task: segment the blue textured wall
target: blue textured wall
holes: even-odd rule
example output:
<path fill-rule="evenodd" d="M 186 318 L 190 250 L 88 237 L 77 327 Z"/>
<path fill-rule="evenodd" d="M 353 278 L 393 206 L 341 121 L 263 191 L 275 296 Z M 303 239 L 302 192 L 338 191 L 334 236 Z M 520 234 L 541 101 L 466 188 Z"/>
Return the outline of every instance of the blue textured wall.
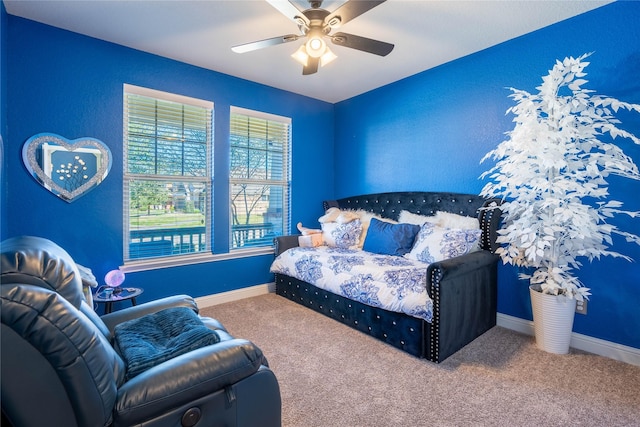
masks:
<path fill-rule="evenodd" d="M 6 137 L 7 129 L 7 118 L 6 120 L 7 108 L 6 98 L 7 88 L 6 57 L 7 56 L 6 39 L 8 17 L 5 8 L 4 3 L 0 2 L 0 241 L 2 241 L 7 232 L 6 215 L 7 211 L 6 206 L 6 181 L 5 150 L 4 141 Z"/>
<path fill-rule="evenodd" d="M 7 65 L 9 131 L 6 143 L 8 193 L 5 200 L 10 209 L 3 213 L 3 222 L 7 223 L 8 236 L 28 234 L 46 237 L 60 244 L 81 264 L 91 267 L 98 278 L 122 264 L 122 200 L 123 83 L 126 83 L 213 101 L 215 105 L 215 144 L 214 197 L 226 198 L 228 194 L 228 122 L 230 105 L 291 117 L 293 135 L 292 220 L 310 223 L 322 214 L 320 201 L 333 195 L 333 150 L 326 142 L 333 139 L 333 105 L 316 100 L 83 36 L 9 15 L 7 41 L 9 48 Z M 97 188 L 69 204 L 57 198 L 31 179 L 22 164 L 20 150 L 26 139 L 40 132 L 54 132 L 69 139 L 92 137 L 103 141 L 113 152 L 113 166 L 107 179 Z M 183 292 L 197 297 L 274 281 L 268 270 L 273 255 L 256 257 L 128 274 L 126 284 L 144 286 L 143 300 Z M 215 248 L 226 248 L 225 234 L 215 232 L 228 226 L 228 207 L 214 211 Z M 307 167 L 309 157 L 327 167 L 320 169 Z"/>
<path fill-rule="evenodd" d="M 507 87 L 514 87 L 532 92 L 557 59 L 594 51 L 587 71 L 590 88 L 629 102 L 640 103 L 640 2 L 618 2 L 540 30 L 340 103 L 336 105 L 336 197 L 396 190 L 435 190 L 478 193 L 485 183 L 477 178 L 490 164 L 478 164 L 481 158 L 503 140 L 504 132 L 512 129 L 512 116 L 505 116 L 505 110 L 512 105 Z M 632 257 L 636 262 L 607 258 L 584 267 L 579 277 L 593 292 L 586 316 L 576 315 L 574 332 L 640 348 L 640 246 L 616 239 L 615 249 Z M 526 319 L 532 318 L 526 282 L 517 282 L 515 269 L 503 266 L 500 270 L 498 312 Z M 640 182 L 611 178 L 611 196 L 624 202 L 629 210 L 640 210 Z M 640 116 L 627 114 L 623 116 L 625 128 L 640 136 Z M 621 219 L 614 222 L 629 231 L 640 233 L 640 219 Z M 640 164 L 640 148 L 629 141 L 623 141 L 622 148 Z"/>

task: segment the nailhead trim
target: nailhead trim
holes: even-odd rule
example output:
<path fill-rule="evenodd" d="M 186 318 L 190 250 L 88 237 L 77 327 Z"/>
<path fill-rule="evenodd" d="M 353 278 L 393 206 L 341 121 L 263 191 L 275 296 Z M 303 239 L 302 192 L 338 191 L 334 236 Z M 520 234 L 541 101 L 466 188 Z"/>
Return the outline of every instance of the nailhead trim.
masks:
<path fill-rule="evenodd" d="M 319 301 L 328 301 L 328 292 L 295 279 L 289 280 L 282 280 L 285 276 L 276 274 L 276 293 L 297 302 L 313 310 L 323 313 L 362 332 L 367 333 L 392 345 L 419 357 L 424 357 L 424 338 L 421 332 L 423 327 L 416 327 L 425 323 L 419 319 L 411 318 L 415 327 L 411 324 L 398 329 L 402 323 L 394 318 L 399 314 L 382 311 L 374 307 L 364 306 L 346 299 L 338 298 L 331 298 L 338 306 L 343 305 L 346 309 L 355 308 L 359 318 L 351 318 L 350 312 L 344 312 L 328 307 L 324 304 L 317 303 Z M 291 292 L 291 289 L 297 289 L 299 292 Z M 406 319 L 410 317 L 403 315 L 398 315 Z"/>

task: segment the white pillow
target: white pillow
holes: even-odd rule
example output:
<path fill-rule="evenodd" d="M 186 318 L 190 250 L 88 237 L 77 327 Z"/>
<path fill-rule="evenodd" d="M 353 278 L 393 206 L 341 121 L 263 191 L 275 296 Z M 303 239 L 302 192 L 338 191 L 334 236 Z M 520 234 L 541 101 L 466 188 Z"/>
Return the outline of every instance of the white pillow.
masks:
<path fill-rule="evenodd" d="M 340 224 L 344 224 L 360 218 L 357 212 L 349 210 L 343 210 L 338 217 L 337 216 L 336 222 Z"/>
<path fill-rule="evenodd" d="M 359 218 L 359 214 L 355 211 L 351 210 L 341 210 L 338 208 L 332 207 L 326 211 L 325 215 L 322 216 L 317 220 L 321 223 L 336 222 L 342 224 L 347 223 Z"/>
<path fill-rule="evenodd" d="M 338 216 L 340 215 L 341 211 L 339 208 L 333 207 L 328 209 L 327 209 L 324 215 L 318 218 L 318 220 L 322 225 L 322 223 L 335 222 Z"/>
<path fill-rule="evenodd" d="M 362 225 L 359 219 L 343 224 L 340 224 L 336 222 L 326 222 L 321 224 L 322 228 L 322 234 L 325 245 L 330 247 L 347 248 L 357 248 L 359 243 L 360 238 L 362 231 Z"/>
<path fill-rule="evenodd" d="M 405 210 L 401 210 L 398 220 L 399 223 L 405 223 L 418 225 L 422 225 L 426 222 L 436 223 L 438 219 L 434 216 L 428 216 L 416 214 Z"/>
<path fill-rule="evenodd" d="M 480 225 L 477 218 L 465 216 L 447 212 L 442 211 L 438 211 L 435 216 L 437 220 L 437 224 L 442 227 L 448 228 L 467 229 L 480 229 Z"/>
<path fill-rule="evenodd" d="M 415 240 L 412 250 L 403 256 L 407 258 L 427 263 L 432 263 L 463 255 L 479 250 L 479 242 L 481 234 L 481 229 L 461 229 L 445 228 L 428 222 L 423 224 Z"/>

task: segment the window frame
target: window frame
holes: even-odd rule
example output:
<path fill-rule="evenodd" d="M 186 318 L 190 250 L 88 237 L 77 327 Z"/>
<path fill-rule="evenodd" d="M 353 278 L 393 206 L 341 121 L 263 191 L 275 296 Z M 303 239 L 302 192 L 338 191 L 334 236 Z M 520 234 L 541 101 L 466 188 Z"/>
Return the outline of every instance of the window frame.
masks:
<path fill-rule="evenodd" d="M 200 262 L 210 258 L 212 254 L 213 196 L 213 161 L 214 139 L 214 102 L 132 85 L 124 84 L 123 89 L 123 230 L 123 271 L 138 271 L 175 265 L 182 265 Z M 128 127 L 129 119 L 129 95 L 142 96 L 162 101 L 208 109 L 207 134 L 205 168 L 204 175 L 198 176 L 167 174 L 142 174 L 129 172 L 129 131 Z M 190 252 L 183 254 L 175 254 L 141 258 L 130 258 L 130 240 L 131 232 L 129 215 L 130 211 L 130 184 L 135 181 L 163 182 L 167 181 L 189 183 L 203 183 L 205 190 L 204 214 L 205 218 L 205 248 L 197 252 Z"/>
<path fill-rule="evenodd" d="M 282 197 L 282 215 L 281 234 L 275 235 L 286 235 L 291 234 L 291 218 L 290 214 L 291 198 L 291 161 L 292 139 L 292 118 L 236 106 L 230 106 L 229 125 L 229 180 L 228 185 L 229 191 L 228 206 L 229 210 L 228 245 L 230 253 L 240 253 L 246 251 L 260 250 L 262 248 L 266 248 L 272 250 L 274 245 L 272 241 L 268 244 L 234 248 L 234 239 L 232 203 L 231 199 L 233 195 L 232 189 L 234 185 L 240 184 L 257 185 L 265 185 L 281 186 L 284 193 Z M 286 125 L 287 130 L 283 150 L 281 164 L 282 168 L 280 171 L 282 175 L 282 179 L 260 179 L 238 178 L 232 177 L 232 141 L 232 124 L 234 115 L 240 115 L 260 120 L 265 120 L 269 122 L 276 122 L 281 125 Z M 247 146 L 247 153 L 252 149 Z M 253 150 L 260 151 L 259 147 Z M 265 173 L 269 168 L 265 167 Z M 264 152 L 269 152 L 265 148 Z"/>

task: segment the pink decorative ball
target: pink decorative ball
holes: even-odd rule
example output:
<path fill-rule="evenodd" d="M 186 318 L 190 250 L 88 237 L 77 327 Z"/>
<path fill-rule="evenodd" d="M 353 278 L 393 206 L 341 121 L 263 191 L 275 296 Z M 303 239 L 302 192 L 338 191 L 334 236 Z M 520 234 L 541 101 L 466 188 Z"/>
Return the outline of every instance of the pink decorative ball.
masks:
<path fill-rule="evenodd" d="M 105 282 L 108 286 L 113 287 L 117 287 L 121 285 L 123 283 L 125 279 L 125 275 L 122 271 L 118 270 L 110 270 L 105 276 Z"/>

